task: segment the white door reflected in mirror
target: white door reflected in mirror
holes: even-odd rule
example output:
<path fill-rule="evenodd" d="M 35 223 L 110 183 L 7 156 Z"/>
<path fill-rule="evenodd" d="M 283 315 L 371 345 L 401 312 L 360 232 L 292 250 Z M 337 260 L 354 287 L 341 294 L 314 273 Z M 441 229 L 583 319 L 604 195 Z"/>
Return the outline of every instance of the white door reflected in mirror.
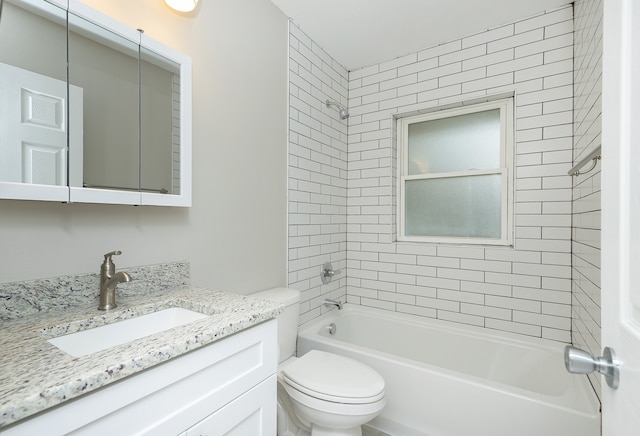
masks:
<path fill-rule="evenodd" d="M 0 181 L 22 183 L 67 186 L 67 116 L 66 112 L 67 86 L 66 82 L 9 65 L 0 62 L 0 94 L 4 96 L 0 101 L 0 131 L 3 132 L 0 138 Z M 82 88 L 71 85 L 69 91 L 73 96 L 69 110 L 71 115 L 69 121 L 74 129 L 82 129 L 83 110 L 82 105 Z M 70 177 L 82 179 L 82 143 L 73 144 L 69 157 L 73 173 Z"/>

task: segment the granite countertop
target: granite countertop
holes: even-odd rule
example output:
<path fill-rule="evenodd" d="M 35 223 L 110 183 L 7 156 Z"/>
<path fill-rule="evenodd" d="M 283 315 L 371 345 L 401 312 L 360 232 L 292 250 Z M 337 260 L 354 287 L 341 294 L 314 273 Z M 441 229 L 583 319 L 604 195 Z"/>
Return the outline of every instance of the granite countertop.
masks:
<path fill-rule="evenodd" d="M 141 300 L 130 299 L 107 312 L 99 312 L 95 304 L 32 315 L 25 319 L 2 322 L 0 329 L 0 432 L 2 427 L 131 375 L 274 317 L 283 310 L 283 305 L 250 297 L 198 288 L 185 287 L 153 296 L 146 295 Z M 158 311 L 169 307 L 180 307 L 210 315 L 204 319 L 78 358 L 72 357 L 49 343 L 47 339 Z"/>

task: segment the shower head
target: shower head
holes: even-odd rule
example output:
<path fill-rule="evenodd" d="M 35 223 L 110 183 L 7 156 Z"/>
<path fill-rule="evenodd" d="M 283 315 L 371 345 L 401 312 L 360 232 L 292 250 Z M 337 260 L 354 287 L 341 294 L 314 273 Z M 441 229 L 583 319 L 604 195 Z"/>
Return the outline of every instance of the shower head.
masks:
<path fill-rule="evenodd" d="M 349 117 L 349 113 L 347 109 L 339 104 L 338 103 L 328 100 L 326 101 L 326 105 L 329 109 L 330 106 L 334 106 L 338 109 L 339 113 L 340 119 L 343 120 L 347 119 Z"/>

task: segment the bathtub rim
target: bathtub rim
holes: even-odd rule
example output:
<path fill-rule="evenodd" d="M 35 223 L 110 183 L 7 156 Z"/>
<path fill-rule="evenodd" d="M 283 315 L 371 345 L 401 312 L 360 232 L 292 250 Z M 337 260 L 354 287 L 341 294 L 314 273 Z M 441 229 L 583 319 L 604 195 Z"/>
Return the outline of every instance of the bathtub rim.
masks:
<path fill-rule="evenodd" d="M 414 323 L 438 330 L 445 330 L 458 332 L 470 336 L 488 338 L 493 341 L 504 342 L 503 339 L 510 343 L 517 343 L 524 345 L 533 346 L 537 348 L 558 350 L 563 353 L 566 343 L 550 339 L 537 337 L 484 327 L 477 326 L 470 324 L 463 324 L 452 321 L 434 318 L 429 318 L 404 312 L 397 312 L 369 306 L 364 306 L 351 303 L 343 303 L 342 311 L 370 314 L 373 313 L 377 317 L 398 320 L 404 323 L 406 319 Z M 342 313 L 337 309 L 331 309 L 319 316 L 305 322 L 298 327 L 298 334 L 310 332 L 317 324 L 321 324 L 321 321 L 328 322 L 329 319 L 337 317 Z"/>
<path fill-rule="evenodd" d="M 570 388 L 561 395 L 553 395 L 537 392 L 491 380 L 470 374 L 463 373 L 443 367 L 384 352 L 348 342 L 319 335 L 320 329 L 340 316 L 349 312 L 360 313 L 378 318 L 390 319 L 404 323 L 413 323 L 441 331 L 456 332 L 469 336 L 504 343 L 550 351 L 562 356 L 565 343 L 543 338 L 532 337 L 515 333 L 452 322 L 445 320 L 426 318 L 402 312 L 394 312 L 383 309 L 349 303 L 345 303 L 341 313 L 336 308 L 326 312 L 320 316 L 304 323 L 298 328 L 298 336 L 309 340 L 327 344 L 334 347 L 356 350 L 368 356 L 390 361 L 399 361 L 405 365 L 438 374 L 451 379 L 463 379 L 467 382 L 493 390 L 528 398 L 533 401 L 547 404 L 551 398 L 555 407 L 586 416 L 593 417 L 601 413 L 601 403 L 586 375 L 573 375 L 570 385 L 585 393 L 587 397 L 582 399 L 580 408 L 570 407 L 562 402 L 570 393 Z"/>

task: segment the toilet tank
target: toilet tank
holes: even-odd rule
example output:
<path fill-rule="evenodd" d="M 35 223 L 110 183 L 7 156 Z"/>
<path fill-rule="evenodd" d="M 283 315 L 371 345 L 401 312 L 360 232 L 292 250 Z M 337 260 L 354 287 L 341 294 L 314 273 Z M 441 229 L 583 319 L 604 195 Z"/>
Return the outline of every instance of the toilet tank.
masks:
<path fill-rule="evenodd" d="M 287 288 L 274 288 L 252 294 L 250 296 L 259 298 L 280 303 L 285 306 L 284 312 L 277 317 L 278 340 L 279 354 L 279 363 L 295 355 L 299 316 L 301 294 L 298 290 Z"/>

